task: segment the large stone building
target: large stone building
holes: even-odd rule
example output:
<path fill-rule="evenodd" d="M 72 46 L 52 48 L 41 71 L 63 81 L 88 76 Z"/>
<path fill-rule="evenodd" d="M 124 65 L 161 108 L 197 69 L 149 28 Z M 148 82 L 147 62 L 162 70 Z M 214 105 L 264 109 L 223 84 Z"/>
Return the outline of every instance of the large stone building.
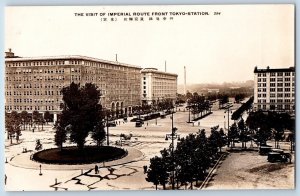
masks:
<path fill-rule="evenodd" d="M 260 110 L 269 111 L 267 110 L 276 111 L 284 111 L 292 113 L 296 112 L 295 111 L 295 71 L 294 67 L 286 68 L 272 69 L 268 67 L 265 69 L 259 69 L 255 66 L 254 73 L 254 110 Z"/>
<path fill-rule="evenodd" d="M 8 112 L 15 111 L 20 112 L 24 110 L 30 113 L 36 110 L 40 112 L 48 111 L 56 116 L 61 110 L 60 106 L 62 102 L 62 95 L 60 91 L 64 86 L 68 86 L 72 82 L 83 84 L 90 82 L 96 84 L 101 91 L 101 103 L 104 107 L 116 112 L 131 113 L 132 107 L 141 104 L 141 67 L 117 62 L 108 61 L 99 59 L 82 56 L 62 56 L 25 58 L 16 56 L 10 51 L 6 52 L 5 63 L 6 68 L 5 101 L 5 110 Z"/>
<path fill-rule="evenodd" d="M 142 102 L 150 105 L 151 104 L 155 104 L 160 101 L 166 99 L 171 99 L 174 101 L 176 100 L 177 88 L 177 75 L 175 74 L 159 71 L 155 68 L 146 68 L 141 71 L 142 83 L 141 85 L 142 89 Z"/>

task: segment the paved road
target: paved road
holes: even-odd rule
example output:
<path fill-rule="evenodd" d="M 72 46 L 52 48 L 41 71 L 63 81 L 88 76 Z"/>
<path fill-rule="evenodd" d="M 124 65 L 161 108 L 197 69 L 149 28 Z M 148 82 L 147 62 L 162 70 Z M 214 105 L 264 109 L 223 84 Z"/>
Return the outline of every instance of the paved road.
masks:
<path fill-rule="evenodd" d="M 132 133 L 133 137 L 131 141 L 127 141 L 128 146 L 136 149 L 142 152 L 144 157 L 137 162 L 129 163 L 119 166 L 114 166 L 108 167 L 98 176 L 93 176 L 93 165 L 84 168 L 83 175 L 81 169 L 75 170 L 61 170 L 53 168 L 50 170 L 42 170 L 43 175 L 39 176 L 39 168 L 22 168 L 19 164 L 16 168 L 14 161 L 18 158 L 12 158 L 21 154 L 20 161 L 24 158 L 22 153 L 22 149 L 33 150 L 35 146 L 36 139 L 40 139 L 45 149 L 54 147 L 54 130 L 49 126 L 44 129 L 47 131 L 38 131 L 34 132 L 28 131 L 23 132 L 21 138 L 21 143 L 16 145 L 9 145 L 10 141 L 5 141 L 5 155 L 9 162 L 5 166 L 5 172 L 7 176 L 7 181 L 6 190 L 25 190 L 29 191 L 40 190 L 96 190 L 125 190 L 129 189 L 133 190 L 140 189 L 155 189 L 152 183 L 147 182 L 143 170 L 143 165 L 149 165 L 149 159 L 159 154 L 160 150 L 169 146 L 171 141 L 165 141 L 165 134 L 171 133 L 171 121 L 170 115 L 163 119 L 158 119 L 157 124 L 155 120 L 148 121 L 148 127 L 146 122 L 142 127 L 136 128 L 134 122 L 122 123 L 116 127 L 109 128 L 110 138 L 111 145 L 116 143 L 121 133 L 128 134 Z M 188 119 L 188 112 L 181 111 L 174 114 L 174 126 L 178 128 L 178 134 L 184 136 L 190 133 L 194 133 L 205 127 L 207 136 L 210 134 L 210 127 L 217 125 L 223 126 L 224 122 L 224 110 L 214 111 L 212 115 L 200 120 L 200 127 L 197 121 L 194 125 L 186 123 Z M 88 137 L 85 144 L 91 145 L 94 142 Z M 107 174 L 108 168 L 112 168 L 113 173 Z M 59 184 L 54 185 L 56 178 Z M 72 145 L 66 142 L 65 146 Z"/>

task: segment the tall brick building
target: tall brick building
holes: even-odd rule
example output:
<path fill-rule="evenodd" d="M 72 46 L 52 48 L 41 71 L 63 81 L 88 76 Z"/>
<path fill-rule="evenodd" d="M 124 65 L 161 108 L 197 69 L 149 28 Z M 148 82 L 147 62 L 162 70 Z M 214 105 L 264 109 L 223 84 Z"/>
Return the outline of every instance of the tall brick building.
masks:
<path fill-rule="evenodd" d="M 17 57 L 11 51 L 6 52 L 5 63 L 5 83 L 5 110 L 8 112 L 15 111 L 20 112 L 24 110 L 30 113 L 36 110 L 42 113 L 48 111 L 53 114 L 55 119 L 57 114 L 61 111 L 60 106 L 62 99 L 61 89 L 65 86 L 67 86 L 72 82 L 83 84 L 90 82 L 96 84 L 101 91 L 101 104 L 106 108 L 125 113 L 131 113 L 132 107 L 141 104 L 141 67 L 127 64 L 99 59 L 83 56 L 59 56 L 37 57 Z"/>

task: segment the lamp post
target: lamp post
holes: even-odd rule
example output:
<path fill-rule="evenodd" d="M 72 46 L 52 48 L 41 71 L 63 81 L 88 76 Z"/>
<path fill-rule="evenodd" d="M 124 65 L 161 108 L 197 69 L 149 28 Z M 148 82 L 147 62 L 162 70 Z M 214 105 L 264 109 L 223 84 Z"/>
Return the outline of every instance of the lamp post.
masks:
<path fill-rule="evenodd" d="M 108 116 L 108 109 L 105 110 L 106 116 L 106 122 L 107 132 L 106 136 L 107 134 L 107 146 L 109 146 L 109 129 Z"/>
<path fill-rule="evenodd" d="M 39 175 L 41 176 L 42 175 L 41 171 L 41 167 L 42 167 L 40 163 L 39 169 L 40 167 L 40 171 Z"/>
<path fill-rule="evenodd" d="M 176 134 L 176 132 L 177 128 L 175 126 L 174 128 L 173 114 L 173 110 L 172 112 L 171 118 L 172 120 L 172 130 L 171 134 L 166 134 L 166 136 L 165 140 L 171 139 L 172 143 L 171 146 L 171 150 L 172 166 L 172 182 L 171 180 L 172 186 L 172 190 L 176 189 L 175 188 L 175 181 L 174 177 L 175 179 L 174 172 L 174 140 L 176 139 L 180 139 L 180 135 Z"/>
<path fill-rule="evenodd" d="M 224 114 L 225 113 L 227 113 L 228 115 L 228 120 L 227 127 L 228 125 L 227 133 L 229 137 L 229 131 L 230 133 L 229 127 L 229 113 L 231 112 L 232 114 L 232 110 L 230 108 L 234 106 L 230 104 L 228 104 L 225 108 Z M 229 138 L 228 136 L 228 141 L 227 145 L 229 148 L 230 143 Z M 225 130 L 225 125 L 224 128 Z M 225 119 L 225 116 L 224 117 Z"/>

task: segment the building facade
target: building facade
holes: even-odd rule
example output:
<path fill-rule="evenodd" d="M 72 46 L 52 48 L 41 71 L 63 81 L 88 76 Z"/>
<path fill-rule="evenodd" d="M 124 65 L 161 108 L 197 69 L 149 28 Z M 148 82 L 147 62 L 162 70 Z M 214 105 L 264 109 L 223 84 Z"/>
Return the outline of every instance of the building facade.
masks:
<path fill-rule="evenodd" d="M 24 111 L 32 112 L 36 110 L 42 113 L 48 111 L 56 116 L 61 110 L 60 106 L 62 102 L 62 98 L 61 89 L 73 82 L 82 84 L 89 83 L 93 83 L 97 85 L 102 93 L 100 102 L 102 106 L 115 112 L 122 113 L 131 113 L 132 107 L 141 104 L 141 67 L 117 62 L 109 61 L 83 56 L 65 56 L 43 57 L 24 58 L 15 56 L 11 51 L 6 52 L 5 63 L 6 71 L 5 80 L 5 110 L 8 112 L 15 111 L 19 112 Z"/>
<path fill-rule="evenodd" d="M 142 84 L 141 82 L 142 92 L 142 102 L 149 105 L 158 103 L 161 100 L 167 99 L 171 99 L 174 101 L 176 100 L 177 88 L 177 74 L 175 74 L 159 71 L 155 68 L 146 68 L 141 70 Z"/>
<path fill-rule="evenodd" d="M 293 113 L 295 112 L 295 67 L 286 68 L 272 69 L 268 67 L 265 69 L 259 69 L 255 66 L 254 73 L 254 110 L 275 111 L 283 111 Z"/>

